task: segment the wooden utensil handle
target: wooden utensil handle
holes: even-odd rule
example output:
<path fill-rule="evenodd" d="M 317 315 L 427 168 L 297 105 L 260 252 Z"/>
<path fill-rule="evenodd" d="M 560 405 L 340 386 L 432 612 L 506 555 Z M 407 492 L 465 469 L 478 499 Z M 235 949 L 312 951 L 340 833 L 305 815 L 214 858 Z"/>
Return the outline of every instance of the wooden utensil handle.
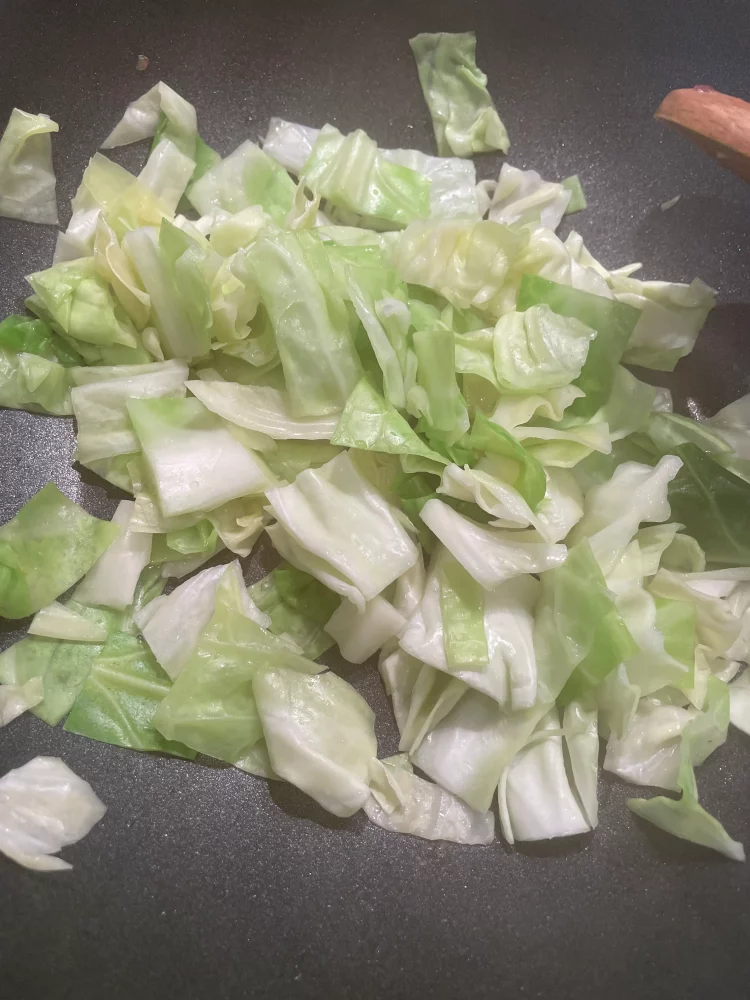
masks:
<path fill-rule="evenodd" d="M 750 103 L 717 91 L 708 86 L 697 86 L 690 89 L 680 89 L 670 92 L 656 111 L 656 119 L 667 123 L 695 143 L 720 163 L 744 179 L 750 182 Z"/>

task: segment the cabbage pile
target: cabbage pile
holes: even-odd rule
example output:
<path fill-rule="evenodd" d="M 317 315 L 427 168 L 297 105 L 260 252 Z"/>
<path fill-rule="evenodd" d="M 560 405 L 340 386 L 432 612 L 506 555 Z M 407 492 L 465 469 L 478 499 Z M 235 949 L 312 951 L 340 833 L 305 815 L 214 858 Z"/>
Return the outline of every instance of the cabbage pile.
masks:
<path fill-rule="evenodd" d="M 558 183 L 504 163 L 497 182 L 477 182 L 471 153 L 508 147 L 507 135 L 474 60 L 474 36 L 419 35 L 412 43 L 441 154 L 381 149 L 369 135 L 272 119 L 262 147 L 248 140 L 223 159 L 200 139 L 194 107 L 162 82 L 128 107 L 103 148 L 151 139 L 151 151 L 138 177 L 98 152 L 86 168 L 51 267 L 29 275 L 28 312 L 0 323 L 0 404 L 76 418 L 77 462 L 126 494 L 110 523 L 90 516 L 49 483 L 0 530 L 0 614 L 32 619 L 27 636 L 0 655 L 0 716 L 4 723 L 27 708 L 50 724 L 109 744 L 190 759 L 201 753 L 267 779 L 291 782 L 336 816 L 365 815 L 385 830 L 471 844 L 493 841 L 496 815 L 508 843 L 584 834 L 596 827 L 600 740 L 605 769 L 627 781 L 673 793 L 629 800 L 632 811 L 667 831 L 742 861 L 745 851 L 700 804 L 693 770 L 725 741 L 729 721 L 750 733 L 750 674 L 738 674 L 750 651 L 750 395 L 699 422 L 673 413 L 669 391 L 637 378 L 627 365 L 668 372 L 691 350 L 715 298 L 706 284 L 639 280 L 636 264 L 609 270 L 593 256 L 577 233 L 555 235 L 565 213 L 586 205 L 577 177 Z M 0 146 L 0 212 L 44 222 L 55 216 L 49 119 L 15 113 Z M 401 735 L 398 755 L 379 759 L 372 709 L 339 670 L 320 661 L 334 646 L 347 663 L 377 663 Z M 276 569 L 248 588 L 242 572 L 263 534 L 281 557 Z"/>

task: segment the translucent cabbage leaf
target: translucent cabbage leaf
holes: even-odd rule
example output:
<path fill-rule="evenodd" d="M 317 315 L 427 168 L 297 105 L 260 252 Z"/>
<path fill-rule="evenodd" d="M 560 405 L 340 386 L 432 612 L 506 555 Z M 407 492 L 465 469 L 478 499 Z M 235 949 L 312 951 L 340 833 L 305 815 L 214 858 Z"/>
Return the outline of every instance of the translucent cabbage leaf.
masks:
<path fill-rule="evenodd" d="M 128 402 L 128 411 L 154 483 L 162 512 L 167 516 L 210 510 L 236 498 L 263 492 L 275 480 L 260 458 L 244 447 L 232 435 L 221 420 L 196 399 L 165 399 L 133 399 Z"/>
<path fill-rule="evenodd" d="M 140 443 L 132 424 L 127 406 L 130 399 L 181 398 L 185 396 L 185 380 L 188 376 L 187 366 L 181 362 L 171 361 L 139 366 L 94 367 L 81 370 L 73 368 L 72 377 L 75 384 L 71 392 L 72 407 L 77 420 L 77 443 L 76 458 L 80 463 L 89 467 L 103 459 L 110 459 L 120 455 L 132 455 L 140 450 Z"/>
<path fill-rule="evenodd" d="M 157 660 L 172 680 L 177 677 L 198 641 L 200 635 L 214 613 L 217 591 L 220 582 L 227 573 L 240 573 L 236 566 L 221 565 L 206 569 L 179 586 L 167 596 L 157 598 L 135 616 L 136 623 Z"/>
<path fill-rule="evenodd" d="M 535 532 L 512 532 L 484 527 L 454 510 L 440 500 L 430 499 L 422 508 L 420 515 L 422 520 L 477 582 L 487 589 L 492 590 L 507 580 L 526 573 L 539 573 L 557 566 L 565 561 L 567 551 L 564 545 L 547 543 Z"/>
<path fill-rule="evenodd" d="M 406 618 L 383 597 L 379 595 L 366 603 L 364 610 L 358 609 L 351 601 L 342 600 L 325 626 L 326 632 L 335 640 L 344 659 L 351 663 L 363 663 L 378 651 L 383 644 L 393 637 L 401 633 L 406 624 Z"/>
<path fill-rule="evenodd" d="M 196 165 L 191 156 L 187 155 L 169 138 L 163 137 L 154 146 L 144 167 L 139 175 L 138 180 L 141 187 L 153 195 L 167 214 L 172 215 L 177 211 L 178 205 L 186 191 L 193 175 Z"/>
<path fill-rule="evenodd" d="M 361 608 L 416 562 L 419 552 L 388 502 L 358 471 L 348 454 L 341 454 L 317 470 L 309 469 L 299 474 L 292 485 L 267 490 L 266 496 L 278 523 L 267 529 L 273 543 L 285 559 L 318 579 L 330 589 L 346 597 Z"/>
<path fill-rule="evenodd" d="M 311 417 L 339 413 L 361 375 L 361 366 L 348 327 L 348 320 L 340 322 L 330 315 L 325 294 L 307 260 L 298 235 L 269 230 L 259 235 L 246 253 L 246 260 L 258 283 L 262 300 L 271 320 L 293 410 L 296 416 Z"/>
<path fill-rule="evenodd" d="M 9 618 L 23 618 L 48 605 L 82 577 L 120 533 L 117 526 L 93 517 L 59 491 L 53 483 L 49 483 L 22 507 L 15 517 L 0 528 L 0 614 Z"/>
<path fill-rule="evenodd" d="M 266 435 L 275 440 L 329 440 L 337 425 L 338 415 L 311 417 L 298 417 L 293 415 L 291 401 L 288 394 L 267 386 L 247 386 L 232 382 L 195 380 L 186 382 L 187 387 L 209 410 L 234 424 Z"/>
<path fill-rule="evenodd" d="M 412 284 L 419 284 L 438 292 L 453 305 L 463 309 L 473 306 L 492 316 L 498 316 L 507 310 L 503 288 L 512 263 L 529 242 L 528 233 L 490 221 L 445 220 L 436 222 L 414 222 L 404 231 L 394 249 L 393 262 L 401 279 Z"/>
<path fill-rule="evenodd" d="M 563 565 L 541 576 L 542 589 L 535 620 L 534 639 L 538 671 L 538 699 L 551 703 L 561 695 L 564 703 L 584 695 L 599 683 L 621 663 L 637 652 L 637 647 L 617 609 L 588 543 L 583 541 L 571 548 Z"/>
<path fill-rule="evenodd" d="M 347 401 L 331 439 L 331 443 L 340 446 L 397 455 L 415 455 L 440 464 L 446 464 L 446 458 L 426 445 L 402 415 L 374 389 L 367 378 L 362 378 Z"/>
<path fill-rule="evenodd" d="M 667 496 L 668 487 L 678 474 L 682 464 L 680 459 L 674 456 L 664 456 L 654 468 L 634 462 L 625 462 L 617 467 L 611 479 L 601 485 L 592 487 L 586 494 L 583 519 L 574 527 L 571 539 L 574 543 L 584 538 L 588 539 L 592 551 L 604 574 L 611 572 L 643 522 L 664 522 L 670 517 L 670 506 Z"/>
<path fill-rule="evenodd" d="M 26 278 L 36 295 L 28 304 L 55 323 L 55 328 L 74 340 L 82 342 L 81 351 L 86 344 L 102 347 L 119 346 L 136 349 L 139 343 L 135 328 L 127 314 L 112 293 L 106 280 L 99 274 L 93 257 L 83 257 L 54 265 L 46 270 L 33 273 Z"/>
<path fill-rule="evenodd" d="M 456 795 L 473 808 L 482 812 L 489 809 L 503 772 L 524 745 L 549 706 L 539 705 L 521 712 L 505 713 L 493 699 L 476 691 L 467 691 L 455 706 L 424 738 L 412 756 L 414 763 L 440 786 Z"/>
<path fill-rule="evenodd" d="M 519 841 L 535 841 L 584 834 L 592 828 L 577 794 L 574 782 L 566 771 L 565 755 L 559 710 L 554 707 L 544 718 L 528 743 L 516 756 L 500 782 L 499 791 L 499 810 L 504 834 L 509 843 Z"/>
<path fill-rule="evenodd" d="M 552 230 L 557 228 L 567 210 L 571 197 L 571 192 L 562 184 L 542 180 L 541 176 L 534 170 L 521 170 L 506 163 L 502 166 L 489 208 L 489 219 L 496 222 L 520 225 L 542 226 Z"/>
<path fill-rule="evenodd" d="M 596 336 L 596 331 L 574 318 L 561 316 L 544 304 L 530 307 L 524 311 L 507 313 L 498 321 L 493 338 L 495 369 L 499 387 L 503 392 L 528 395 L 562 387 L 579 378 L 589 352 L 589 344 Z"/>
<path fill-rule="evenodd" d="M 481 411 L 475 416 L 469 438 L 469 444 L 474 450 L 500 458 L 509 483 L 524 499 L 532 511 L 536 512 L 546 493 L 546 475 L 540 462 L 532 456 L 514 436 L 497 423 L 488 419 Z"/>
<path fill-rule="evenodd" d="M 102 144 L 102 148 L 113 148 L 156 136 L 169 139 L 184 153 L 194 159 L 197 133 L 197 119 L 194 107 L 166 84 L 160 81 L 142 96 L 129 104 L 122 118 Z"/>
<path fill-rule="evenodd" d="M 193 183 L 187 197 L 200 215 L 237 214 L 251 207 L 260 206 L 274 222 L 282 225 L 287 214 L 292 208 L 296 186 L 287 173 L 278 163 L 252 142 L 246 140 L 235 151 L 212 167 Z"/>
<path fill-rule="evenodd" d="M 16 352 L 0 347 L 0 406 L 34 412 L 44 412 L 59 416 L 66 416 L 72 413 L 69 378 L 66 368 L 56 362 L 32 353 Z"/>
<path fill-rule="evenodd" d="M 61 639 L 82 642 L 104 642 L 108 636 L 106 627 L 91 621 L 82 615 L 55 601 L 39 611 L 33 618 L 28 630 L 28 635 L 41 636 L 54 639 Z"/>
<path fill-rule="evenodd" d="M 366 701 L 346 682 L 331 672 L 309 676 L 279 665 L 273 669 L 258 672 L 253 681 L 253 689 L 271 763 L 275 772 L 305 792 L 334 815 L 346 817 L 361 809 L 369 798 L 369 771 L 377 752 L 373 713 Z"/>
<path fill-rule="evenodd" d="M 14 108 L 0 140 L 0 216 L 37 223 L 57 225 L 58 219 L 55 189 L 56 181 L 52 161 L 51 133 L 59 131 L 59 126 L 46 115 L 34 115 Z"/>
<path fill-rule="evenodd" d="M 430 183 L 422 174 L 382 157 L 375 142 L 360 129 L 345 136 L 332 126 L 325 126 L 318 136 L 300 175 L 301 183 L 325 199 L 328 204 L 349 213 L 345 220 L 373 228 L 402 228 L 417 219 L 427 218 L 430 211 Z"/>
<path fill-rule="evenodd" d="M 334 640 L 325 630 L 324 626 L 340 603 L 340 598 L 312 576 L 286 564 L 282 564 L 248 590 L 250 595 L 261 612 L 270 618 L 268 629 L 276 635 L 289 638 L 300 648 L 303 655 L 315 660 L 334 644 Z"/>
<path fill-rule="evenodd" d="M 418 660 L 457 678 L 467 685 L 486 694 L 507 708 L 524 709 L 534 704 L 536 697 L 536 661 L 532 638 L 534 609 L 538 595 L 539 584 L 532 576 L 526 575 L 485 592 L 443 548 L 434 555 L 421 602 L 411 617 L 400 639 L 400 646 Z"/>
<path fill-rule="evenodd" d="M 388 759 L 374 763 L 371 784 L 373 793 L 363 806 L 370 821 L 390 832 L 409 834 L 429 840 L 442 840 L 464 844 L 490 844 L 494 838 L 494 815 L 490 812 L 479 812 L 472 809 L 455 796 L 436 785 L 426 782 L 396 760 Z"/>
<path fill-rule="evenodd" d="M 610 394 L 618 365 L 640 316 L 638 310 L 633 306 L 553 282 L 535 275 L 524 275 L 519 289 L 517 309 L 523 311 L 531 307 L 545 304 L 559 315 L 576 319 L 597 332 L 591 344 L 581 373 L 573 382 L 586 394 L 571 404 L 570 414 L 590 417 L 605 403 Z"/>
<path fill-rule="evenodd" d="M 626 803 L 632 811 L 660 828 L 681 838 L 718 851 L 733 860 L 745 861 L 745 853 L 742 844 L 731 839 L 720 823 L 700 806 L 694 772 L 694 765 L 702 762 L 715 747 L 724 742 L 729 714 L 729 697 L 724 684 L 715 678 L 709 682 L 712 696 L 711 710 L 697 717 L 685 727 L 675 763 L 676 777 L 675 786 L 682 794 L 680 799 L 676 800 L 661 796 L 651 799 L 631 799 Z"/>
<path fill-rule="evenodd" d="M 137 585 L 142 571 L 151 559 L 152 535 L 135 531 L 129 526 L 135 504 L 131 501 L 120 501 L 111 522 L 119 527 L 121 533 L 88 572 L 75 590 L 75 600 L 85 604 L 102 605 L 123 611 L 133 603 Z"/>
<path fill-rule="evenodd" d="M 685 526 L 687 534 L 693 537 L 704 551 L 708 562 L 732 566 L 750 564 L 750 484 L 722 466 L 695 444 L 687 443 L 674 449 L 684 465 L 669 487 L 669 500 L 673 518 Z"/>
<path fill-rule="evenodd" d="M 67 731 L 106 743 L 143 751 L 154 751 L 192 759 L 196 753 L 184 745 L 166 740 L 153 726 L 152 721 L 156 709 L 171 687 L 171 683 L 141 638 L 117 630 L 111 634 L 94 662 L 64 726 Z"/>
<path fill-rule="evenodd" d="M 61 640 L 31 635 L 5 650 L 0 656 L 0 681 L 6 684 L 22 684 L 35 677 L 43 679 L 44 699 L 33 708 L 33 713 L 51 725 L 56 725 L 70 710 L 94 661 L 102 649 L 102 642 Z M 114 613 L 103 609 L 91 608 L 69 599 L 64 607 L 91 622 L 105 637 L 116 626 L 120 618 Z"/>
<path fill-rule="evenodd" d="M 476 172 L 473 163 L 454 157 L 434 157 L 417 150 L 410 149 L 380 150 L 379 154 L 383 159 L 421 174 L 430 182 L 430 218 L 467 217 L 477 217 Z M 263 150 L 294 174 L 300 175 L 320 134 L 320 130 L 293 123 L 275 117 L 270 119 L 268 131 L 263 142 Z"/>
<path fill-rule="evenodd" d="M 228 571 L 222 578 L 215 592 L 215 606 L 209 619 L 199 631 L 196 644 L 170 690 L 160 704 L 154 716 L 154 725 L 168 740 L 178 740 L 197 751 L 239 766 L 263 736 L 252 687 L 253 677 L 270 667 L 314 673 L 326 668 L 301 656 L 284 640 L 273 635 L 245 612 L 247 595 L 236 574 Z"/>
<path fill-rule="evenodd" d="M 640 310 L 640 315 L 622 359 L 627 363 L 663 371 L 673 371 L 679 359 L 691 352 L 708 314 L 715 304 L 715 292 L 699 279 L 695 279 L 690 285 L 659 281 L 643 281 L 627 276 L 612 275 L 610 283 L 617 300 Z"/>
<path fill-rule="evenodd" d="M 477 67 L 475 59 L 476 38 L 473 32 L 457 33 L 422 33 L 409 40 L 416 62 L 421 86 L 432 118 L 438 150 L 441 156 L 453 154 L 466 157 L 476 153 L 497 150 L 507 153 L 509 146 L 507 131 L 499 117 L 486 87 L 488 77 Z"/>
<path fill-rule="evenodd" d="M 33 677 L 22 684 L 0 684 L 0 728 L 5 726 L 28 710 L 39 704 L 44 696 L 43 682 L 41 677 Z"/>
<path fill-rule="evenodd" d="M 0 780 L 0 852 L 24 867 L 40 871 L 58 871 L 72 868 L 69 863 L 55 856 L 62 848 L 81 840 L 105 814 L 106 808 L 86 781 L 80 778 L 58 758 L 39 756 L 19 768 L 7 772 Z"/>

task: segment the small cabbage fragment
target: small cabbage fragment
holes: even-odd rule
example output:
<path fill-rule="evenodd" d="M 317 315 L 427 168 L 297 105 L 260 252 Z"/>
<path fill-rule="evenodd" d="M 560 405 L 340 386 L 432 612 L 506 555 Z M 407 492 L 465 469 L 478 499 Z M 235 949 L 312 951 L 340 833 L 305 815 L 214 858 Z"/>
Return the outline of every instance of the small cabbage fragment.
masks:
<path fill-rule="evenodd" d="M 0 139 L 0 216 L 37 223 L 57 225 L 58 219 L 55 189 L 56 181 L 52 161 L 52 148 L 50 134 L 59 130 L 59 126 L 45 114 L 35 115 L 13 108 L 7 126 Z"/>
<path fill-rule="evenodd" d="M 283 563 L 248 590 L 249 594 L 261 612 L 269 617 L 268 629 L 274 634 L 289 639 L 299 647 L 304 655 L 315 660 L 334 644 L 334 639 L 323 629 L 340 602 L 340 598 L 313 577 L 289 565 Z"/>
<path fill-rule="evenodd" d="M 248 386 L 230 382 L 194 380 L 185 383 L 187 387 L 208 409 L 232 423 L 266 435 L 275 440 L 330 440 L 338 421 L 338 415 L 311 417 L 297 417 L 293 415 L 289 394 L 267 386 Z"/>
<path fill-rule="evenodd" d="M 0 684 L 0 728 L 7 725 L 26 711 L 36 706 L 43 700 L 44 694 L 43 681 L 41 677 L 33 677 L 22 684 Z"/>
<path fill-rule="evenodd" d="M 528 573 L 538 573 L 560 565 L 565 561 L 567 550 L 564 545 L 547 543 L 535 532 L 512 532 L 484 527 L 459 513 L 440 500 L 430 499 L 419 512 L 422 520 L 477 582 L 490 591 L 513 577 Z"/>
<path fill-rule="evenodd" d="M 388 640 L 402 631 L 406 624 L 406 620 L 397 609 L 379 595 L 366 603 L 364 610 L 360 611 L 351 601 L 343 600 L 325 626 L 326 632 L 335 640 L 344 659 L 351 663 L 362 663 L 375 653 Z"/>
<path fill-rule="evenodd" d="M 432 118 L 438 150 L 441 156 L 453 154 L 467 157 L 479 152 L 498 150 L 507 153 L 509 146 L 507 131 L 499 117 L 486 86 L 488 77 L 477 67 L 475 59 L 476 39 L 474 32 L 457 33 L 422 33 L 409 40 L 417 66 L 421 87 Z"/>
<path fill-rule="evenodd" d="M 83 838 L 104 815 L 106 808 L 86 781 L 80 778 L 58 758 L 39 756 L 21 767 L 10 771 L 0 778 L 0 852 L 27 868 L 43 871 L 64 870 L 72 867 L 68 862 L 53 856 L 63 848 Z"/>
<path fill-rule="evenodd" d="M 132 604 L 141 572 L 151 560 L 152 535 L 134 531 L 130 526 L 135 504 L 128 500 L 120 502 L 111 522 L 120 528 L 120 535 L 92 567 L 77 587 L 75 593 L 76 600 L 85 604 L 103 605 L 123 611 Z"/>
<path fill-rule="evenodd" d="M 571 194 L 563 184 L 544 181 L 535 170 L 521 170 L 504 163 L 489 208 L 489 219 L 496 222 L 520 225 L 542 226 L 552 230 L 556 229 L 567 212 Z"/>
<path fill-rule="evenodd" d="M 374 762 L 371 783 L 373 793 L 363 806 L 370 821 L 388 831 L 409 834 L 429 840 L 442 840 L 466 844 L 490 844 L 494 838 L 494 815 L 490 812 L 481 812 L 472 809 L 455 796 L 436 785 L 425 781 L 395 760 L 386 760 Z M 383 792 L 378 793 L 382 785 Z M 386 802 L 390 808 L 384 808 Z"/>
<path fill-rule="evenodd" d="M 154 482 L 161 510 L 168 517 L 202 510 L 210 510 L 236 498 L 264 492 L 275 479 L 260 458 L 237 441 L 218 417 L 212 413 L 197 399 L 160 398 L 128 400 L 128 412 L 140 442 L 147 465 Z"/>
<path fill-rule="evenodd" d="M 9 618 L 23 618 L 48 605 L 82 577 L 120 533 L 118 527 L 93 517 L 59 491 L 53 483 L 49 483 L 23 506 L 16 516 L 0 528 L 0 614 Z"/>
<path fill-rule="evenodd" d="M 380 396 L 365 376 L 357 385 L 348 399 L 331 438 L 332 444 L 352 448 L 399 455 L 415 455 L 443 465 L 447 460 L 425 444 L 408 422 L 387 400 Z"/>
<path fill-rule="evenodd" d="M 589 351 L 589 344 L 596 336 L 596 332 L 576 319 L 557 315 L 547 305 L 530 306 L 525 312 L 509 312 L 498 321 L 493 338 L 495 366 L 499 386 L 502 392 L 528 395 L 561 388 L 579 378 Z"/>
<path fill-rule="evenodd" d="M 563 739 L 558 708 L 553 708 L 543 719 L 527 744 L 516 756 L 500 782 L 499 791 L 499 809 L 504 835 L 511 845 L 517 840 L 534 841 L 587 833 L 592 827 L 579 799 L 574 781 L 566 772 Z M 596 760 L 598 745 L 594 751 Z"/>
<path fill-rule="evenodd" d="M 217 589 L 221 580 L 226 573 L 240 572 L 236 567 L 223 565 L 206 569 L 179 586 L 167 596 L 157 598 L 134 616 L 136 622 L 157 660 L 172 680 L 177 677 L 195 646 L 202 631 L 214 613 Z"/>
<path fill-rule="evenodd" d="M 582 184 L 578 175 L 574 174 L 564 179 L 561 183 L 562 187 L 571 195 L 565 211 L 565 215 L 573 214 L 583 210 L 587 207 L 587 201 Z"/>
<path fill-rule="evenodd" d="M 332 590 L 349 599 L 361 609 L 414 563 L 418 556 L 416 547 L 386 500 L 359 472 L 348 454 L 341 454 L 319 469 L 308 469 L 298 475 L 293 484 L 267 490 L 266 495 L 278 523 L 266 529 L 273 543 L 285 559 L 318 579 Z"/>
<path fill-rule="evenodd" d="M 53 602 L 35 614 L 28 630 L 28 634 L 50 638 L 68 640 L 80 642 L 104 642 L 107 637 L 107 629 L 89 620 L 85 617 L 57 602 Z"/>
<path fill-rule="evenodd" d="M 160 667 L 142 639 L 116 630 L 111 634 L 94 662 L 64 726 L 65 731 L 114 745 L 144 751 L 154 751 L 192 759 L 196 754 L 183 744 L 165 740 L 152 724 L 154 712 L 171 687 L 170 679 Z"/>
<path fill-rule="evenodd" d="M 308 794 L 327 810 L 340 817 L 351 816 L 366 804 L 370 795 L 369 782 L 370 768 L 377 753 L 373 713 L 366 701 L 346 682 L 331 672 L 310 676 L 280 666 L 257 673 L 253 681 L 253 689 L 271 763 L 275 772 Z"/>
<path fill-rule="evenodd" d="M 381 155 L 376 143 L 360 129 L 345 136 L 331 126 L 325 126 L 319 134 L 300 175 L 300 182 L 327 200 L 328 204 L 348 214 L 344 220 L 374 228 L 402 228 L 414 220 L 426 218 L 430 210 L 430 183 L 425 177 L 415 171 L 386 159 Z"/>
<path fill-rule="evenodd" d="M 282 224 L 293 204 L 295 185 L 284 169 L 254 143 L 245 140 L 234 152 L 211 168 L 192 184 L 188 198 L 200 215 L 219 215 L 224 212 L 234 215 L 252 207 L 260 206 L 277 224 Z"/>
<path fill-rule="evenodd" d="M 750 736 L 750 673 L 747 670 L 729 685 L 730 705 L 730 720 L 733 725 Z"/>
<path fill-rule="evenodd" d="M 642 311 L 622 359 L 627 363 L 663 371 L 673 371 L 679 359 L 691 352 L 700 331 L 715 302 L 715 292 L 698 278 L 689 285 L 659 281 L 643 281 L 630 277 L 613 275 L 609 281 L 618 301 L 632 306 Z"/>
<path fill-rule="evenodd" d="M 178 740 L 197 751 L 241 767 L 249 766 L 249 760 L 263 735 L 253 691 L 253 677 L 270 667 L 313 674 L 326 668 L 303 657 L 285 640 L 265 630 L 268 619 L 255 608 L 236 572 L 230 567 L 219 581 L 211 616 L 208 621 L 202 616 L 203 626 L 195 637 L 196 644 L 154 715 L 154 725 L 168 740 Z"/>

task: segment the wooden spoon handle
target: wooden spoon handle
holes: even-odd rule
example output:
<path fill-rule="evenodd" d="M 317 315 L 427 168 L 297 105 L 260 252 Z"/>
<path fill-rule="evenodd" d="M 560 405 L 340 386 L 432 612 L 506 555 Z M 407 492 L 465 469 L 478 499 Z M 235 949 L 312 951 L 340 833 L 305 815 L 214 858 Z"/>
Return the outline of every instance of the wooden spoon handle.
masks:
<path fill-rule="evenodd" d="M 745 180 L 750 181 L 750 104 L 738 98 L 723 94 L 708 86 L 697 86 L 691 89 L 680 89 L 670 92 L 660 105 L 655 114 L 656 119 L 667 123 L 696 144 L 721 164 Z"/>

